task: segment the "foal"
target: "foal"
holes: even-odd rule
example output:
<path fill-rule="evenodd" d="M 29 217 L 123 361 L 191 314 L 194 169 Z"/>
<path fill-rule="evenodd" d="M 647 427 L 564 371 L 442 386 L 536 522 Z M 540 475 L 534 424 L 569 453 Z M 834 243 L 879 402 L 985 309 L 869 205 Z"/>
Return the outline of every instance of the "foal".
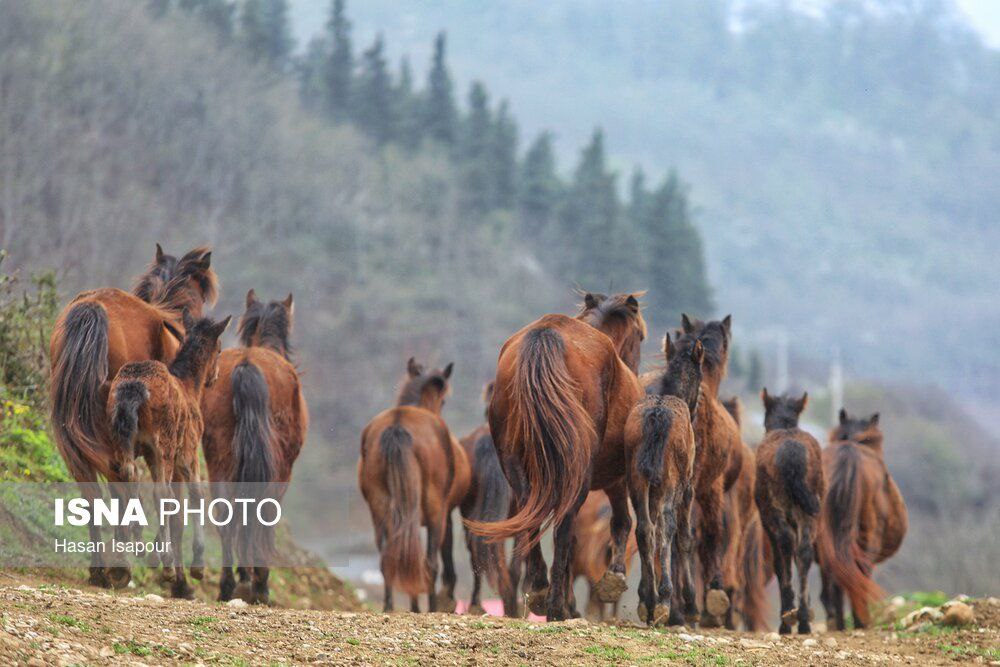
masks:
<path fill-rule="evenodd" d="M 199 404 L 203 388 L 214 383 L 218 375 L 218 361 L 221 351 L 220 336 L 229 325 L 230 317 L 218 323 L 206 318 L 195 320 L 184 310 L 183 317 L 185 335 L 175 358 L 169 365 L 153 360 L 128 363 L 120 368 L 110 387 L 107 412 L 115 444 L 111 465 L 121 479 L 127 482 L 137 481 L 134 458 L 142 454 L 150 471 L 157 501 L 171 493 L 170 483 L 189 482 L 194 489 L 200 481 L 198 446 L 202 438 L 203 422 Z M 184 577 L 182 560 L 183 524 L 180 514 L 172 516 L 164 533 L 170 545 L 175 576 L 171 593 L 175 597 L 192 598 L 194 593 Z M 201 561 L 196 544 L 195 562 Z"/>
<path fill-rule="evenodd" d="M 676 548 L 680 560 L 680 582 L 686 615 L 690 617 L 697 614 L 692 574 L 693 547 L 690 521 L 693 496 L 692 480 L 695 460 L 695 440 L 691 417 L 696 411 L 699 399 L 704 348 L 698 339 L 685 339 L 672 348 L 669 333 L 664 339 L 664 351 L 668 365 L 658 380 L 650 385 L 647 396 L 631 410 L 625 425 L 626 474 L 629 493 L 636 516 L 636 536 L 641 562 L 641 581 L 639 587 L 639 617 L 650 625 L 668 622 L 673 593 L 671 552 Z M 660 579 L 657 587 L 654 557 L 659 565 Z"/>
<path fill-rule="evenodd" d="M 362 432 L 361 455 L 358 466 L 359 485 L 371 512 L 385 586 L 384 611 L 393 610 L 392 587 L 397 585 L 410 595 L 412 612 L 419 612 L 417 595 L 427 591 L 430 612 L 437 611 L 440 603 L 435 593 L 437 573 L 437 553 L 441 554 L 445 592 L 440 601 L 452 606 L 456 577 L 453 560 L 451 511 L 465 498 L 470 482 L 469 464 L 463 449 L 451 435 L 441 415 L 453 366 L 427 371 L 411 357 L 407 365 L 407 378 L 398 398 L 396 407 L 381 412 L 370 421 Z M 426 552 L 420 550 L 420 525 L 427 528 Z"/>
<path fill-rule="evenodd" d="M 867 605 L 881 596 L 881 590 L 872 578 L 874 566 L 892 556 L 899 549 L 908 527 L 908 516 L 905 503 L 884 462 L 882 434 L 877 413 L 868 418 L 853 419 L 842 409 L 839 416 L 839 423 L 830 436 L 830 444 L 823 450 L 823 466 L 829 488 L 820 517 L 817 547 L 823 580 L 822 600 L 830 625 L 839 631 L 845 629 L 843 597 L 846 591 L 851 603 L 855 628 L 865 627 L 871 620 Z"/>
<path fill-rule="evenodd" d="M 824 493 L 824 484 L 820 444 L 808 433 L 798 428 L 799 418 L 807 403 L 807 393 L 797 399 L 786 396 L 771 397 L 765 387 L 761 394 L 765 410 L 764 424 L 766 433 L 757 450 L 757 473 L 755 496 L 765 530 L 771 543 L 775 570 L 779 583 L 781 607 L 780 634 L 791 633 L 791 621 L 798 619 L 799 634 L 810 632 L 808 574 L 814 558 L 815 523 Z M 791 572 L 793 555 L 797 564 L 799 580 L 799 604 L 796 609 L 791 582 Z"/>

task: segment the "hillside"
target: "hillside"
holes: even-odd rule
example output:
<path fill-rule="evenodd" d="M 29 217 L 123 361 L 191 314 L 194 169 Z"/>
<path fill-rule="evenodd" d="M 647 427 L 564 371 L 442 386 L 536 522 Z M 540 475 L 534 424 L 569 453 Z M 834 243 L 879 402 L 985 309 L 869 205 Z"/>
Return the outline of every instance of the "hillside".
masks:
<path fill-rule="evenodd" d="M 837 347 L 852 374 L 903 381 L 932 379 L 945 390 L 992 400 L 1000 394 L 1000 346 L 994 288 L 1000 281 L 1000 269 L 990 255 L 1000 241 L 998 172 L 1000 168 L 1000 53 L 983 48 L 947 2 L 888 2 L 869 12 L 863 2 L 839 1 L 824 18 L 783 10 L 783 3 L 677 0 L 669 3 L 584 1 L 538 3 L 522 0 L 490 5 L 461 2 L 429 3 L 371 0 L 349 6 L 362 44 L 377 30 L 385 34 L 391 57 L 410 52 L 415 63 L 425 62 L 428 32 L 447 29 L 457 80 L 482 77 L 510 101 L 528 135 L 555 126 L 562 169 L 595 124 L 601 123 L 615 139 L 612 162 L 624 174 L 637 162 L 659 170 L 675 164 L 693 184 L 718 308 L 733 312 L 740 338 L 770 347 L 776 329 L 789 331 L 793 349 L 826 360 Z M 298 0 L 292 3 L 297 29 L 303 38 L 323 23 L 327 0 Z"/>

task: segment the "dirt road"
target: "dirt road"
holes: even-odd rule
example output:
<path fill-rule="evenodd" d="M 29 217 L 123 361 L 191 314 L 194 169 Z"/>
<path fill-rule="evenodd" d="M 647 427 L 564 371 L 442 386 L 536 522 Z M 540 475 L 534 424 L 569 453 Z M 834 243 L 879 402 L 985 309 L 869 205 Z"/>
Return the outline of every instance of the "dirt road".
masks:
<path fill-rule="evenodd" d="M 530 624 L 524 621 L 439 614 L 425 615 L 296 610 L 168 600 L 158 596 L 76 589 L 4 572 L 0 578 L 0 664 L 49 665 L 100 664 L 204 664 L 245 665 L 291 663 L 435 665 L 606 664 L 770 665 L 785 664 L 1000 664 L 1000 601 L 978 601 L 974 606 L 977 622 L 960 630 L 936 627 L 918 633 L 875 630 L 778 639 L 777 635 L 708 631 L 651 630 L 629 624 L 596 624 L 581 620 L 552 624 Z"/>

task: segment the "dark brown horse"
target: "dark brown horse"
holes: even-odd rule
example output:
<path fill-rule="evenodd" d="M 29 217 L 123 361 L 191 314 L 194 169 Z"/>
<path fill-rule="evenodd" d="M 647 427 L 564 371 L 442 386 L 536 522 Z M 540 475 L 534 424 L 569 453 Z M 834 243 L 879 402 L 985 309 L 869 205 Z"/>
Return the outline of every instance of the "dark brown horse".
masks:
<path fill-rule="evenodd" d="M 488 425 L 483 423 L 459 441 L 471 466 L 471 476 L 468 491 L 460 506 L 463 519 L 487 522 L 498 521 L 508 517 L 512 503 L 512 493 L 497 456 Z M 485 575 L 491 586 L 500 594 L 506 616 L 517 617 L 518 605 L 516 591 L 506 560 L 504 544 L 500 541 L 492 542 L 466 529 L 465 535 L 473 572 L 473 586 L 470 602 L 470 614 L 484 614 L 480 603 L 481 581 Z M 491 400 L 494 386 L 493 382 L 489 382 L 484 389 L 483 398 L 487 405 Z"/>
<path fill-rule="evenodd" d="M 571 570 L 571 583 L 583 576 L 588 586 L 588 596 L 585 613 L 589 617 L 601 620 L 606 619 L 606 604 L 599 599 L 595 589 L 607 570 L 611 562 L 613 546 L 611 528 L 611 506 L 606 494 L 602 491 L 591 491 L 581 507 L 574 522 L 573 532 L 575 537 Z M 625 562 L 627 575 L 633 557 L 637 550 L 634 528 L 628 538 Z M 611 612 L 612 619 L 618 615 L 618 602 L 613 602 Z"/>
<path fill-rule="evenodd" d="M 672 347 L 669 334 L 664 339 L 664 349 L 667 365 L 661 376 L 647 387 L 647 395 L 631 410 L 625 426 L 625 440 L 628 490 L 636 516 L 636 535 L 642 569 L 639 590 L 639 617 L 650 625 L 668 622 L 674 593 L 673 570 L 680 571 L 679 584 L 685 615 L 691 618 L 698 616 L 692 571 L 693 561 L 693 534 L 691 529 L 692 485 L 695 461 L 695 439 L 691 415 L 696 414 L 702 380 L 703 346 L 699 339 L 687 338 Z M 675 567 L 672 556 L 675 551 L 680 561 Z"/>
<path fill-rule="evenodd" d="M 884 462 L 883 440 L 878 412 L 869 418 L 853 419 L 842 409 L 837 427 L 831 432 L 829 445 L 823 450 L 823 464 L 828 490 L 820 517 L 817 547 L 823 580 L 822 598 L 829 625 L 838 630 L 845 629 L 843 596 L 845 592 L 850 600 L 856 628 L 865 627 L 872 621 L 867 606 L 881 596 L 881 591 L 872 578 L 874 566 L 895 554 L 904 539 L 909 524 L 906 505 Z"/>
<path fill-rule="evenodd" d="M 451 435 L 441 413 L 449 387 L 452 364 L 426 372 L 412 357 L 407 364 L 407 376 L 395 406 L 376 415 L 363 430 L 358 468 L 359 484 L 372 516 L 385 586 L 384 611 L 393 610 L 393 585 L 401 588 L 411 597 L 411 611 L 419 612 L 417 595 L 427 591 L 430 611 L 437 611 L 441 604 L 453 608 L 456 576 L 453 562 L 451 512 L 466 496 L 470 481 L 469 463 L 462 447 Z M 439 552 L 442 558 L 444 593 L 440 601 L 435 593 Z M 420 549 L 420 525 L 427 528 L 426 551 Z"/>
<path fill-rule="evenodd" d="M 200 317 L 205 304 L 214 304 L 217 292 L 217 279 L 211 268 L 211 252 L 206 248 L 196 248 L 178 260 L 166 254 L 157 246 L 156 257 L 145 275 L 138 280 L 133 294 L 114 288 L 97 289 L 78 294 L 62 312 L 57 320 L 50 343 L 51 373 L 51 419 L 57 446 L 71 474 L 81 485 L 81 494 L 91 501 L 96 496 L 99 476 L 113 482 L 120 480 L 110 465 L 113 446 L 105 409 L 109 383 L 124 364 L 136 361 L 154 360 L 169 362 L 177 352 L 183 332 L 181 313 L 185 309 L 194 317 Z M 91 560 L 90 583 L 103 586 L 128 584 L 128 571 L 115 570 L 119 579 L 109 582 L 101 553 L 94 553 Z M 101 541 L 100 527 L 90 526 L 90 540 Z"/>
<path fill-rule="evenodd" d="M 695 465 L 695 499 L 697 503 L 698 553 L 703 582 L 704 608 L 711 618 L 703 619 L 706 625 L 718 625 L 724 622 L 730 608 L 729 596 L 725 593 L 722 567 L 725 548 L 725 526 L 723 518 L 725 503 L 725 493 L 736 481 L 741 465 L 737 463 L 743 449 L 739 428 L 719 399 L 719 389 L 726 374 L 731 336 L 731 317 L 727 315 L 723 320 L 704 322 L 684 314 L 682 318 L 682 333 L 678 340 L 698 339 L 705 349 L 704 373 L 701 390 L 701 395 L 694 421 L 697 449 Z M 679 624 L 685 620 L 674 613 L 671 622 Z"/>
<path fill-rule="evenodd" d="M 765 410 L 764 424 L 766 433 L 757 450 L 757 473 L 755 496 L 763 525 L 771 544 L 781 601 L 781 621 L 778 632 L 786 634 L 791 632 L 791 622 L 797 619 L 799 634 L 811 632 L 808 574 L 814 558 L 815 523 L 824 494 L 821 445 L 809 434 L 798 428 L 799 418 L 807 403 L 807 393 L 798 398 L 769 396 L 765 387 L 761 394 Z M 799 580 L 799 599 L 797 608 L 791 582 L 793 558 L 796 563 Z"/>
<path fill-rule="evenodd" d="M 240 496 L 259 497 L 261 488 L 270 488 L 268 495 L 280 499 L 291 477 L 293 465 L 304 444 L 308 428 L 308 411 L 296 366 L 292 363 L 289 339 L 292 327 L 294 306 L 291 293 L 284 301 L 260 302 L 253 289 L 246 297 L 246 309 L 237 326 L 242 347 L 224 350 L 219 361 L 220 380 L 204 393 L 201 404 L 205 420 L 203 448 L 210 479 L 219 495 L 225 495 L 222 484 L 231 483 L 233 488 L 246 487 Z M 269 603 L 267 560 L 273 552 L 273 527 L 254 525 L 237 533 L 231 526 L 219 527 L 222 546 L 222 570 L 219 600 L 231 600 L 236 584 L 233 573 L 234 549 L 238 555 L 240 580 L 251 585 L 249 600 L 253 603 Z"/>
<path fill-rule="evenodd" d="M 185 334 L 178 352 L 169 365 L 153 360 L 131 362 L 122 366 L 111 384 L 106 412 L 113 434 L 114 445 L 110 466 L 115 477 L 125 482 L 137 482 L 135 458 L 142 455 L 150 471 L 158 508 L 161 499 L 171 495 L 170 483 L 200 484 L 198 449 L 203 429 L 200 401 L 204 388 L 216 381 L 221 347 L 219 338 L 230 322 L 230 316 L 218 324 L 207 318 L 195 319 L 183 312 Z M 193 593 L 184 576 L 182 554 L 184 523 L 179 513 L 169 518 L 166 534 L 174 572 L 173 597 L 192 598 Z M 117 580 L 123 576 L 111 568 L 110 579 Z"/>
<path fill-rule="evenodd" d="M 494 396 L 488 410 L 490 428 L 501 463 L 515 494 L 517 512 L 509 518 L 495 523 L 467 522 L 471 530 L 497 540 L 515 535 L 515 553 L 527 555 L 528 605 L 536 613 L 543 611 L 550 620 L 565 619 L 569 613 L 569 585 L 574 519 L 590 489 L 605 489 L 612 505 L 613 560 L 596 590 L 603 602 L 615 602 L 625 589 L 625 547 L 631 524 L 624 478 L 625 468 L 623 434 L 626 417 L 642 393 L 635 375 L 645 328 L 636 294 L 609 296 L 587 294 L 579 316 L 547 315 L 511 336 L 500 351 Z M 542 532 L 551 524 L 555 526 L 553 561 L 549 579 L 539 543 Z"/>

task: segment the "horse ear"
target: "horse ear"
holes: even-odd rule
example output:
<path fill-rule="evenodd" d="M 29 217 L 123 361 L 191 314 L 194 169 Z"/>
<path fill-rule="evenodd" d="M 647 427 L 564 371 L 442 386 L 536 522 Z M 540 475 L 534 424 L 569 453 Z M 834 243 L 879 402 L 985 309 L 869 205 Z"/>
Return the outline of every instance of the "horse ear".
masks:
<path fill-rule="evenodd" d="M 668 332 L 664 335 L 663 342 L 663 351 L 665 358 L 669 360 L 671 353 L 671 344 L 670 333 Z"/>
<path fill-rule="evenodd" d="M 285 307 L 289 313 L 289 314 L 293 314 L 294 310 L 294 304 L 293 297 L 292 293 L 289 293 L 286 299 L 282 302 Z"/>
<path fill-rule="evenodd" d="M 731 315 L 727 315 L 722 321 L 722 325 L 727 337 L 731 337 Z"/>
<path fill-rule="evenodd" d="M 410 377 L 415 377 L 419 376 L 422 372 L 422 366 L 416 362 L 414 357 L 410 357 L 407 363 L 407 372 Z"/>
<path fill-rule="evenodd" d="M 848 421 L 848 415 L 845 408 L 841 408 L 839 412 L 839 423 L 843 425 Z"/>
<path fill-rule="evenodd" d="M 483 393 L 483 402 L 488 405 L 491 401 L 494 393 L 495 385 L 495 381 L 491 380 L 484 386 Z"/>
<path fill-rule="evenodd" d="M 161 264 L 164 258 L 164 253 L 160 244 L 156 242 L 156 249 L 154 258 L 155 264 Z"/>
<path fill-rule="evenodd" d="M 806 407 L 808 403 L 808 393 L 804 392 L 801 398 L 798 402 L 798 412 L 801 413 Z"/>
<path fill-rule="evenodd" d="M 598 307 L 600 303 L 600 301 L 593 293 L 587 292 L 584 297 L 584 305 L 586 309 L 590 309 Z"/>
<path fill-rule="evenodd" d="M 211 265 L 211 261 L 212 251 L 207 251 L 201 258 L 199 262 L 199 266 L 203 269 L 207 270 Z"/>
<path fill-rule="evenodd" d="M 768 393 L 768 392 L 765 386 L 761 391 L 760 395 L 765 408 L 769 407 L 771 403 L 771 398 Z"/>
<path fill-rule="evenodd" d="M 451 376 L 453 368 L 453 362 L 449 362 L 443 371 L 443 375 L 447 380 Z"/>
<path fill-rule="evenodd" d="M 229 315 L 222 321 L 218 323 L 213 327 L 212 332 L 215 339 L 219 338 L 222 334 L 228 327 L 233 316 Z"/>
<path fill-rule="evenodd" d="M 255 291 L 252 287 L 248 292 L 246 296 L 246 300 L 245 304 L 248 309 L 255 303 L 258 301 L 256 297 Z"/>
<path fill-rule="evenodd" d="M 868 423 L 872 426 L 877 426 L 879 423 L 880 417 L 880 413 L 876 412 L 871 417 Z"/>
<path fill-rule="evenodd" d="M 182 312 L 182 322 L 184 326 L 185 330 L 191 330 L 196 325 L 196 321 L 190 314 L 187 308 L 184 308 Z"/>
<path fill-rule="evenodd" d="M 639 302 L 635 296 L 630 294 L 626 300 L 626 307 L 633 313 L 638 313 L 640 309 L 640 305 Z"/>
<path fill-rule="evenodd" d="M 692 349 L 692 358 L 700 365 L 704 362 L 704 347 L 700 340 L 696 340 L 694 345 Z"/>
<path fill-rule="evenodd" d="M 689 317 L 686 313 L 682 315 L 682 329 L 685 334 L 693 333 L 694 328 L 693 323 Z"/>

